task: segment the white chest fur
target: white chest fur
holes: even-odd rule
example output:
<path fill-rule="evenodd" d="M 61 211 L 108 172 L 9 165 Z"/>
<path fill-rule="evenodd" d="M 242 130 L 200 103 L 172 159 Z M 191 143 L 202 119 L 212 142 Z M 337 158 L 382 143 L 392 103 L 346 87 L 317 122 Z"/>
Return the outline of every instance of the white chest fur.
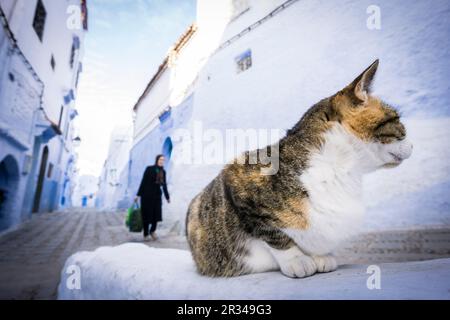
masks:
<path fill-rule="evenodd" d="M 309 227 L 305 230 L 287 228 L 282 230 L 290 236 L 305 253 L 312 255 L 323 255 L 329 253 L 344 240 L 358 233 L 363 218 L 364 210 L 362 199 L 362 177 L 364 169 L 364 162 L 370 161 L 365 143 L 350 134 L 340 125 L 336 125 L 325 134 L 325 139 L 321 149 L 316 152 L 311 156 L 309 168 L 303 172 L 299 179 L 308 192 L 309 198 L 309 210 L 308 215 Z"/>

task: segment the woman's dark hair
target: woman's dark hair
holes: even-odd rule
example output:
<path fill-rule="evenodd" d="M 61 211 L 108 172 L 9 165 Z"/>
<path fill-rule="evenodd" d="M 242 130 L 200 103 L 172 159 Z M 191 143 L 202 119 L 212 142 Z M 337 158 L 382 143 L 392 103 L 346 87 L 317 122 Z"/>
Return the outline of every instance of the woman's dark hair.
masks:
<path fill-rule="evenodd" d="M 158 154 L 155 159 L 155 165 L 157 165 L 160 158 L 165 156 L 161 154 Z"/>

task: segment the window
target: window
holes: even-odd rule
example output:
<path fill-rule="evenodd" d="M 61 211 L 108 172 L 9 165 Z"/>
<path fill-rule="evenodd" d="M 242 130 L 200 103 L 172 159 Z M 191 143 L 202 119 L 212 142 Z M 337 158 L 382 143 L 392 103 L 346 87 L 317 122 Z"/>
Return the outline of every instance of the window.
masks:
<path fill-rule="evenodd" d="M 88 30 L 88 13 L 86 0 L 81 0 L 81 9 L 82 13 L 83 25 L 84 30 Z"/>
<path fill-rule="evenodd" d="M 38 0 L 35 12 L 33 23 L 33 27 L 38 37 L 41 42 L 43 41 L 43 35 L 44 31 L 47 12 L 42 2 L 42 0 Z"/>
<path fill-rule="evenodd" d="M 67 122 L 65 130 L 65 138 L 64 138 L 66 142 L 68 139 L 70 128 L 70 122 Z"/>
<path fill-rule="evenodd" d="M 80 41 L 78 37 L 74 35 L 71 49 L 70 60 L 70 68 L 73 69 L 75 60 L 76 49 L 77 51 L 80 47 Z"/>
<path fill-rule="evenodd" d="M 162 123 L 169 119 L 171 114 L 171 108 L 169 105 L 164 111 L 160 113 L 159 118 L 160 122 Z"/>
<path fill-rule="evenodd" d="M 70 58 L 70 68 L 73 69 L 74 62 L 75 58 L 75 50 L 76 52 L 74 44 L 72 44 Z"/>
<path fill-rule="evenodd" d="M 235 58 L 235 59 L 237 66 L 237 73 L 243 72 L 244 71 L 248 69 L 252 66 L 252 53 L 250 49 L 240 55 Z"/>
<path fill-rule="evenodd" d="M 80 74 L 82 71 L 82 63 L 80 62 L 78 66 L 78 69 L 76 77 L 75 88 L 78 88 L 78 86 Z"/>
<path fill-rule="evenodd" d="M 52 177 L 52 173 L 54 165 L 51 163 L 49 163 L 47 175 L 47 178 L 51 178 Z"/>
<path fill-rule="evenodd" d="M 51 55 L 51 57 L 50 64 L 53 71 L 55 71 L 56 63 L 53 55 Z"/>
<path fill-rule="evenodd" d="M 61 106 L 60 115 L 59 117 L 58 128 L 61 128 L 63 114 L 64 112 L 64 106 Z"/>

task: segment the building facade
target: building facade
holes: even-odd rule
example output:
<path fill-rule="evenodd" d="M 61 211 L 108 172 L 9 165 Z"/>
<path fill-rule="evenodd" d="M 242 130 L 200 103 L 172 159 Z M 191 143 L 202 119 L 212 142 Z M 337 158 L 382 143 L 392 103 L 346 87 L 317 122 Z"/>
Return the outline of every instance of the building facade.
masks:
<path fill-rule="evenodd" d="M 97 195 L 96 200 L 96 208 L 103 210 L 112 210 L 118 208 L 123 208 L 127 207 L 128 203 L 122 204 L 123 199 L 127 197 L 127 180 L 126 175 L 128 171 L 129 163 L 129 157 L 132 139 L 132 128 L 128 127 L 117 127 L 112 131 L 109 147 L 108 154 L 103 167 L 99 178 Z"/>
<path fill-rule="evenodd" d="M 0 230 L 7 229 L 30 217 L 31 213 L 50 211 L 70 207 L 76 163 L 76 155 L 74 148 L 78 140 L 75 136 L 74 122 L 77 115 L 75 107 L 76 91 L 79 75 L 82 70 L 83 44 L 84 36 L 87 29 L 87 9 L 85 0 L 50 1 L 46 0 L 1 0 L 0 5 L 0 145 L 1 176 L 0 185 L 2 197 L 0 212 Z"/>
<path fill-rule="evenodd" d="M 75 185 L 73 193 L 71 195 L 71 202 L 73 207 L 78 208 L 95 208 L 98 189 L 98 177 L 91 175 L 80 175 L 77 180 L 77 184 Z"/>

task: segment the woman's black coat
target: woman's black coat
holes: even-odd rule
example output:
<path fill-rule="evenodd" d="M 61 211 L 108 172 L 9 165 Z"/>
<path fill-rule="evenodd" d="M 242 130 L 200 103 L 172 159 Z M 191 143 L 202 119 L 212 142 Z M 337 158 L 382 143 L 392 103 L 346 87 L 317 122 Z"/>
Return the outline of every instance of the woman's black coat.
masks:
<path fill-rule="evenodd" d="M 156 184 L 156 165 L 153 165 L 146 168 L 142 179 L 140 185 L 137 195 L 141 197 L 141 212 L 143 217 L 150 223 L 162 221 L 162 217 L 161 210 L 162 202 L 161 195 L 162 197 L 161 185 L 163 188 L 164 194 L 166 199 L 169 200 L 170 198 L 167 188 L 166 181 L 166 173 L 164 169 L 162 169 L 164 175 L 163 184 Z"/>

